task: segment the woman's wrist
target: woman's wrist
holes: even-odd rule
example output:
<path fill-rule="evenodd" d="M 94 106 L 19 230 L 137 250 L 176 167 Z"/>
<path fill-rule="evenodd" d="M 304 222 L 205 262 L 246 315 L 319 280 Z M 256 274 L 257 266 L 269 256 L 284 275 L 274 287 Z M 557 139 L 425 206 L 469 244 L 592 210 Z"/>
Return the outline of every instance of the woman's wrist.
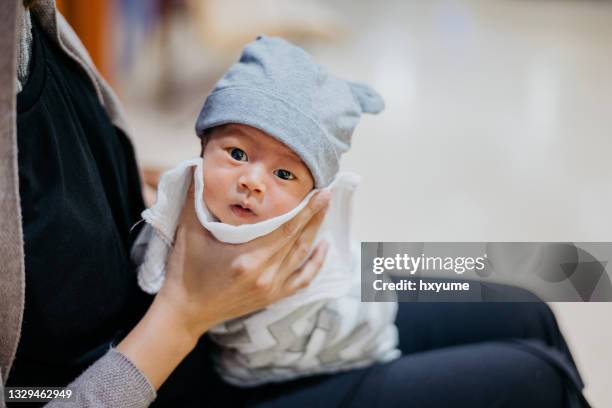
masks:
<path fill-rule="evenodd" d="M 172 284 L 166 282 L 160 291 L 156 296 L 152 306 L 156 306 L 160 311 L 156 313 L 164 316 L 167 320 L 171 320 L 170 324 L 176 330 L 181 332 L 187 338 L 191 338 L 196 343 L 203 334 L 216 324 L 209 318 L 208 318 L 200 306 L 190 306 L 190 296 L 179 290 L 171 290 Z"/>
<path fill-rule="evenodd" d="M 184 323 L 184 319 L 172 304 L 156 298 L 144 316 L 134 328 L 119 344 L 116 349 L 130 359 L 135 366 L 144 374 L 153 386 L 157 390 L 180 363 L 193 349 L 197 343 L 201 334 L 196 332 Z"/>

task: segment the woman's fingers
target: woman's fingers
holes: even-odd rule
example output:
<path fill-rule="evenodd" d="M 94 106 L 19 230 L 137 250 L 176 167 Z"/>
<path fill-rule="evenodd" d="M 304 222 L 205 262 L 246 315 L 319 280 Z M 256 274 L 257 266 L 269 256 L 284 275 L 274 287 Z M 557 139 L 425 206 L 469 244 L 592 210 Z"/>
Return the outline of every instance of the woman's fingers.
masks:
<path fill-rule="evenodd" d="M 311 251 L 313 243 L 321 224 L 325 217 L 327 208 L 318 211 L 298 233 L 293 235 L 283 247 L 277 250 L 272 257 L 268 259 L 268 265 L 273 267 L 265 269 L 259 278 L 264 284 L 272 284 L 276 283 L 276 287 L 280 288 L 290 274 L 294 273 L 306 259 Z"/>
<path fill-rule="evenodd" d="M 310 254 L 312 246 L 329 204 L 330 191 L 318 192 L 295 217 L 273 232 L 248 243 L 237 245 L 222 244 L 216 245 L 214 240 L 205 229 L 200 227 L 194 208 L 194 184 L 192 180 L 181 215 L 179 230 L 184 230 L 184 239 L 189 252 L 195 251 L 195 244 L 208 253 L 220 251 L 227 254 L 234 253 L 234 258 L 226 267 L 231 276 L 236 280 L 234 284 L 254 285 L 261 295 L 276 298 L 278 294 L 286 292 L 283 287 L 289 276 L 301 274 L 302 278 L 295 278 L 299 282 L 309 282 L 308 276 L 319 269 L 312 270 L 312 265 L 306 268 L 304 261 L 308 258 L 315 266 L 317 258 Z M 191 267 L 190 261 L 184 267 Z M 193 255 L 189 259 L 200 258 Z M 222 258 L 222 253 L 216 253 Z"/>
<path fill-rule="evenodd" d="M 271 254 L 276 253 L 291 244 L 299 237 L 300 233 L 315 215 L 328 206 L 331 195 L 331 191 L 324 190 L 317 193 L 309 202 L 295 217 L 284 224 L 276 230 L 245 245 L 245 251 L 251 251 L 255 257 L 259 255 L 269 260 Z"/>
<path fill-rule="evenodd" d="M 292 243 L 291 248 L 284 258 L 280 268 L 280 274 L 279 278 L 283 281 L 287 279 L 288 276 L 296 271 L 306 260 L 312 250 L 312 245 L 315 239 L 319 229 L 326 215 L 326 209 L 318 212 L 310 221 Z"/>
<path fill-rule="evenodd" d="M 319 271 L 323 264 L 329 248 L 329 244 L 322 240 L 315 248 L 311 255 L 297 271 L 288 277 L 284 284 L 284 297 L 294 293 L 298 290 L 307 287 Z"/>

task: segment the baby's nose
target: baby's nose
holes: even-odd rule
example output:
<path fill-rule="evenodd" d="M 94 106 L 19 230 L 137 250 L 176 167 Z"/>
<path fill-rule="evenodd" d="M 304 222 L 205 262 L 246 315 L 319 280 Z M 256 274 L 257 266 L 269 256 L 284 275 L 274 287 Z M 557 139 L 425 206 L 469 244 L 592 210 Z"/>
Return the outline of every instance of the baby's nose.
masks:
<path fill-rule="evenodd" d="M 240 178 L 239 182 L 241 187 L 245 189 L 249 190 L 255 193 L 261 194 L 265 192 L 265 187 L 264 178 L 261 170 L 255 169 L 250 171 L 249 171 Z"/>
<path fill-rule="evenodd" d="M 241 181 L 241 187 L 256 193 L 263 193 L 264 189 L 263 185 L 252 183 L 247 181 L 243 181 L 242 183 Z"/>

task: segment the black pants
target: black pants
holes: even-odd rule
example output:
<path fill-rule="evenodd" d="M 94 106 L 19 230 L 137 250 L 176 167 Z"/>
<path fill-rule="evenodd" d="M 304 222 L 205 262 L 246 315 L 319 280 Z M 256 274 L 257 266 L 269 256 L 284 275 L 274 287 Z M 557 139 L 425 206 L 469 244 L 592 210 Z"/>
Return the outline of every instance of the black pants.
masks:
<path fill-rule="evenodd" d="M 246 390 L 248 405 L 261 407 L 330 406 L 355 407 L 412 407 L 416 408 L 467 407 L 471 408 L 488 407 L 552 408 L 588 406 L 581 393 L 582 383 L 568 348 L 560 332 L 553 314 L 545 303 L 400 303 L 397 322 L 400 332 L 400 348 L 404 356 L 393 362 L 347 373 L 322 376 Z"/>
<path fill-rule="evenodd" d="M 533 408 L 588 407 L 581 393 L 582 383 L 568 348 L 549 307 L 543 302 L 518 303 L 400 303 L 397 319 L 402 357 L 392 362 L 359 370 L 300 379 L 283 383 L 241 389 L 227 385 L 210 373 L 205 380 L 199 376 L 205 406 L 249 406 L 265 408 L 290 407 L 368 407 L 454 408 L 507 407 Z M 193 380 L 194 371 L 187 369 L 189 377 Z"/>

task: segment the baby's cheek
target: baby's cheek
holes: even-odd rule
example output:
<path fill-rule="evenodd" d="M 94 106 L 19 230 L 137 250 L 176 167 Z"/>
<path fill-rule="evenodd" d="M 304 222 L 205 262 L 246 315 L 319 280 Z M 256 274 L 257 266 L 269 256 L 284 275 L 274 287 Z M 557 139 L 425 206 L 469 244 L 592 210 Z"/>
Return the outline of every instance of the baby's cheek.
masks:
<path fill-rule="evenodd" d="M 270 218 L 278 216 L 286 213 L 298 206 L 305 197 L 305 195 L 303 196 L 294 192 L 288 191 L 284 191 L 281 193 L 276 195 L 273 199 L 270 205 L 270 209 L 273 214 Z"/>
<path fill-rule="evenodd" d="M 217 216 L 218 206 L 218 202 L 217 195 L 214 189 L 214 184 L 208 184 L 204 183 L 204 202 L 206 206 L 213 214 L 213 215 Z"/>

